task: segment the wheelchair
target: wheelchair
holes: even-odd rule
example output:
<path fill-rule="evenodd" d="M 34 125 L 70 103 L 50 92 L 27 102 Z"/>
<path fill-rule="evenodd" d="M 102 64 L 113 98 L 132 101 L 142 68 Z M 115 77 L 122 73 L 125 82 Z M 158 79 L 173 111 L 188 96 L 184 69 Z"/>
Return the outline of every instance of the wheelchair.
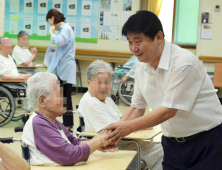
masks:
<path fill-rule="evenodd" d="M 131 105 L 131 102 L 132 96 L 134 92 L 134 79 L 130 78 L 123 84 L 121 82 L 122 78 L 127 74 L 123 71 L 123 69 L 128 70 L 130 70 L 130 68 L 124 67 L 121 64 L 120 66 L 114 69 L 114 72 L 112 76 L 112 81 L 111 96 L 112 100 L 116 103 L 120 97 L 123 103 L 129 106 Z"/>
<path fill-rule="evenodd" d="M 0 82 L 0 127 L 5 125 L 11 121 L 15 121 L 19 120 L 23 118 L 27 112 L 26 110 L 28 101 L 27 102 L 26 95 L 26 83 L 22 82 L 14 83 L 16 82 Z"/>

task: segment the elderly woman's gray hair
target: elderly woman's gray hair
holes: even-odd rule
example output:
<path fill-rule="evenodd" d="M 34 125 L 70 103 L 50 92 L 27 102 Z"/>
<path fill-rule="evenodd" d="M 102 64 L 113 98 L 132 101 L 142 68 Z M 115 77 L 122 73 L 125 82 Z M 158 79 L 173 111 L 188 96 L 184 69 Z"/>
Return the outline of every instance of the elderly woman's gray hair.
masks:
<path fill-rule="evenodd" d="M 97 61 L 93 61 L 89 66 L 87 69 L 87 79 L 91 81 L 92 76 L 97 74 L 100 73 L 108 72 L 111 76 L 112 74 L 112 70 L 113 70 L 109 63 L 105 62 L 102 60 L 95 60 Z"/>
<path fill-rule="evenodd" d="M 26 35 L 28 36 L 28 33 L 22 30 L 18 33 L 17 38 L 20 38 Z"/>
<path fill-rule="evenodd" d="M 58 80 L 57 76 L 51 73 L 45 72 L 39 72 L 30 77 L 27 81 L 27 90 L 26 88 L 27 97 L 31 102 L 32 103 L 34 108 L 37 108 L 39 105 L 39 96 L 42 95 L 46 96 L 46 98 L 49 98 L 49 96 L 53 91 L 52 82 L 54 81 L 58 81 Z"/>

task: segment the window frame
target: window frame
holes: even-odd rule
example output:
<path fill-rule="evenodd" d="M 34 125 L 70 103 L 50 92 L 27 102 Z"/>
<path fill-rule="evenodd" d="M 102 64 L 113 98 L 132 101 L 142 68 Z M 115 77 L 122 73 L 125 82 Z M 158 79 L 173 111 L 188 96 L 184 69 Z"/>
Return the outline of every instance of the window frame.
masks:
<path fill-rule="evenodd" d="M 175 20 L 176 6 L 176 1 L 178 0 L 174 0 L 174 4 L 173 19 L 172 33 L 172 37 L 171 42 L 174 43 L 173 41 L 174 39 L 174 34 Z M 183 48 L 196 49 L 196 45 L 191 45 L 177 44 L 179 46 Z"/>

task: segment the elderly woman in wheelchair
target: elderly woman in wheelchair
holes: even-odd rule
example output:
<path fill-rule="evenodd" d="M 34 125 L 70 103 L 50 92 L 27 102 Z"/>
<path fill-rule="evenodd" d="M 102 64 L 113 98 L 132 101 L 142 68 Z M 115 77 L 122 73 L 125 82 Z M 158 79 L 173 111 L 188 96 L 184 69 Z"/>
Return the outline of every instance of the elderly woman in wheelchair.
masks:
<path fill-rule="evenodd" d="M 11 40 L 6 37 L 1 37 L 0 40 L 0 126 L 2 126 L 8 123 L 11 119 L 14 120 L 18 120 L 20 119 L 24 116 L 20 114 L 14 116 L 16 108 L 16 101 L 18 102 L 17 106 L 22 106 L 19 108 L 24 108 L 26 105 L 27 107 L 26 102 L 21 102 L 24 101 L 20 99 L 25 99 L 25 93 L 26 85 L 24 82 L 25 81 L 32 75 L 30 74 L 19 74 L 16 66 L 12 58 L 9 54 L 11 53 L 12 49 L 12 44 Z M 27 111 L 31 110 L 30 106 Z M 16 80 L 18 82 L 12 82 Z M 23 81 L 23 83 L 19 82 Z"/>
<path fill-rule="evenodd" d="M 121 121 L 122 114 L 120 112 L 114 102 L 110 97 L 111 89 L 111 80 L 112 70 L 111 66 L 107 63 L 101 60 L 93 61 L 89 66 L 87 70 L 87 78 L 88 92 L 86 92 L 80 101 L 78 110 L 82 115 L 84 119 L 85 125 L 85 132 L 99 132 L 109 125 L 116 122 Z M 162 166 L 163 152 L 161 144 L 156 144 L 152 142 L 140 140 L 139 142 L 141 147 L 141 157 L 146 163 L 149 169 L 156 170 L 161 170 Z M 118 145 L 118 149 L 125 150 L 137 150 L 136 145 L 128 143 L 123 142 Z"/>
<path fill-rule="evenodd" d="M 48 166 L 67 165 L 73 165 L 78 162 L 87 161 L 90 154 L 97 150 L 104 151 L 116 151 L 119 149 L 117 147 L 109 146 L 110 142 L 106 138 L 108 131 L 105 131 L 101 134 L 95 137 L 89 141 L 82 139 L 73 137 L 73 135 L 66 129 L 64 125 L 55 118 L 65 112 L 63 92 L 57 77 L 50 73 L 43 72 L 39 72 L 34 75 L 28 79 L 27 84 L 27 96 L 33 104 L 35 111 L 26 123 L 23 132 L 22 139 L 29 147 L 30 155 L 30 159 L 31 165 L 44 165 Z"/>

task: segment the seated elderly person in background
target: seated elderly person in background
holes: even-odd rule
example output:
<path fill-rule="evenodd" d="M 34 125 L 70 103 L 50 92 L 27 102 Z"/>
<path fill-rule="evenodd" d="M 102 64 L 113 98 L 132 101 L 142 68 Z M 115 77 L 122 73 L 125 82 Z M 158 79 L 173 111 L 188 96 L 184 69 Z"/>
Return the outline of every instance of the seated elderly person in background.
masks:
<path fill-rule="evenodd" d="M 0 80 L 14 80 L 12 79 L 21 80 L 27 79 L 32 75 L 30 74 L 22 74 L 18 73 L 17 67 L 16 66 L 11 56 L 9 55 L 12 51 L 12 44 L 11 40 L 6 37 L 1 37 L 0 40 Z"/>
<path fill-rule="evenodd" d="M 17 66 L 33 66 L 33 63 L 31 62 L 34 62 L 36 58 L 37 49 L 35 48 L 31 48 L 30 51 L 28 50 L 29 44 L 29 40 L 28 33 L 25 32 L 25 31 L 21 31 L 18 33 L 17 40 L 18 38 L 18 43 L 14 48 L 12 52 L 12 57 L 15 61 Z"/>
<path fill-rule="evenodd" d="M 19 155 L 8 147 L 2 143 L 0 141 L 0 170 L 30 170 L 30 167 L 28 163 Z"/>
<path fill-rule="evenodd" d="M 126 74 L 122 79 L 121 83 L 125 83 L 126 82 L 128 78 L 133 78 L 134 80 L 135 76 L 135 72 L 138 62 L 139 62 L 136 56 L 134 54 L 123 66 L 123 67 L 130 68 L 129 70 L 127 69 L 122 69 L 120 70 L 126 73 Z"/>
<path fill-rule="evenodd" d="M 63 97 L 63 91 L 58 80 L 57 76 L 51 73 L 45 72 L 39 72 L 34 75 L 28 79 L 27 86 L 27 96 L 33 104 L 35 111 L 26 123 L 23 132 L 22 139 L 29 147 L 31 159 L 30 158 L 31 165 L 44 165 L 48 166 L 67 165 L 73 165 L 78 162 L 87 161 L 90 154 L 97 150 L 104 151 L 115 151 L 119 148 L 112 146 L 107 146 L 111 143 L 105 138 L 108 134 L 107 130 L 89 141 L 86 141 L 82 139 L 76 138 L 67 130 L 63 124 L 56 120 L 56 117 L 67 111 L 63 105 L 64 104 Z"/>
<path fill-rule="evenodd" d="M 86 92 L 80 101 L 79 106 L 79 111 L 83 116 L 85 124 L 85 131 L 96 132 L 100 132 L 106 127 L 113 123 L 115 123 L 121 120 L 122 115 L 113 101 L 110 96 L 111 90 L 111 80 L 112 70 L 111 66 L 107 63 L 101 60 L 93 61 L 89 66 L 87 70 L 87 78 L 88 92 Z M 146 163 L 149 169 L 156 170 L 162 170 L 163 150 L 161 144 L 157 144 L 151 141 L 147 141 L 139 140 L 141 147 L 141 157 Z M 137 150 L 136 144 L 131 144 L 122 142 L 118 146 L 119 149 L 124 150 Z"/>

